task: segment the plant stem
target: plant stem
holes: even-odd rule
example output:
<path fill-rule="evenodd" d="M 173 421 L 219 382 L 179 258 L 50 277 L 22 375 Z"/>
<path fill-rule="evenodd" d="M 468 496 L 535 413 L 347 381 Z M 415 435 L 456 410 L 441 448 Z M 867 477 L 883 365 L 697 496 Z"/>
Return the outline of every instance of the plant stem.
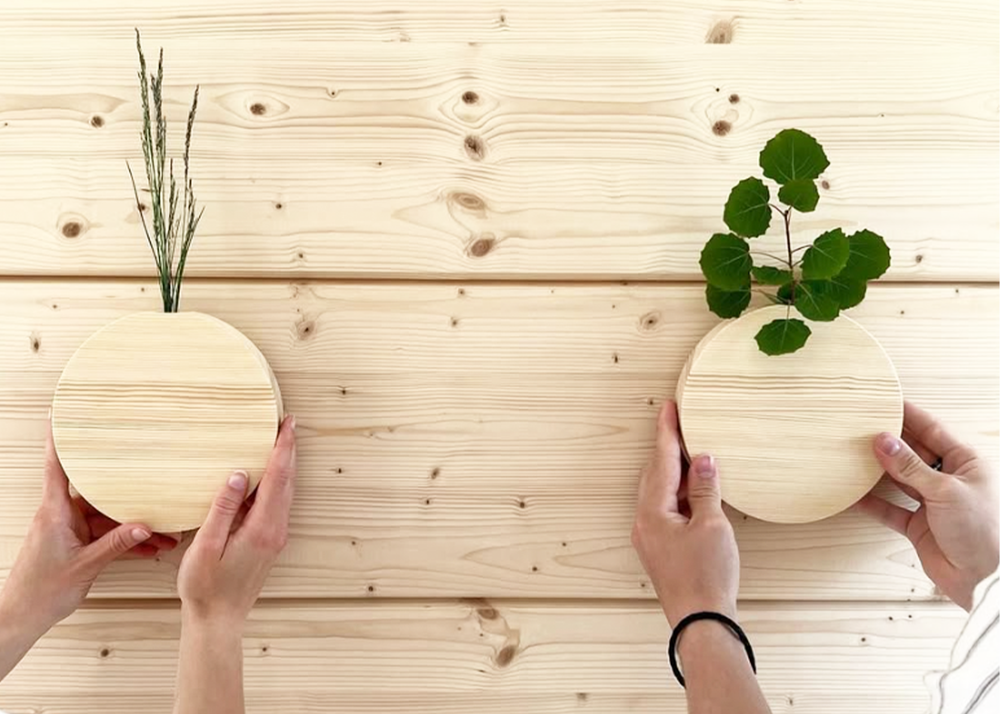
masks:
<path fill-rule="evenodd" d="M 793 252 L 790 233 L 790 228 L 791 206 L 783 214 L 786 239 L 787 253 L 787 265 L 790 272 L 794 272 Z M 791 284 L 791 304 L 795 304 L 796 282 L 793 280 Z"/>

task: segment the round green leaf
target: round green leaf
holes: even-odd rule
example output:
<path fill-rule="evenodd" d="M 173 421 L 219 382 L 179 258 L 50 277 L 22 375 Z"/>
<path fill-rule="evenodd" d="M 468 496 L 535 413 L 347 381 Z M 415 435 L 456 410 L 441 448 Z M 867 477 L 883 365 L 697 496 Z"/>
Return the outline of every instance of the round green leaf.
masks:
<path fill-rule="evenodd" d="M 750 238 L 762 235 L 768 230 L 772 216 L 772 210 L 769 204 L 770 198 L 769 188 L 759 179 L 752 177 L 742 180 L 732 189 L 724 209 L 724 222 L 737 235 Z"/>
<path fill-rule="evenodd" d="M 778 355 L 792 353 L 803 347 L 811 334 L 811 329 L 801 320 L 793 318 L 789 319 L 777 319 L 763 326 L 754 337 L 759 349 L 767 355 Z"/>
<path fill-rule="evenodd" d="M 849 257 L 843 271 L 845 277 L 863 281 L 877 279 L 885 273 L 891 262 L 890 250 L 881 236 L 869 230 L 861 230 L 849 237 Z"/>
<path fill-rule="evenodd" d="M 839 227 L 820 235 L 804 253 L 802 264 L 802 275 L 805 280 L 824 280 L 840 273 L 848 262 L 850 250 L 849 241 L 847 237 Z"/>
<path fill-rule="evenodd" d="M 815 210 L 819 199 L 819 193 L 814 181 L 810 179 L 797 179 L 785 183 L 779 190 L 778 197 L 781 202 L 801 212 L 811 212 Z"/>
<path fill-rule="evenodd" d="M 839 315 L 840 305 L 828 281 L 813 281 L 808 280 L 800 282 L 796 287 L 794 298 L 794 305 L 798 312 L 808 319 L 816 321 L 832 321 Z"/>
<path fill-rule="evenodd" d="M 770 266 L 754 266 L 751 271 L 754 278 L 760 285 L 778 286 L 785 285 L 793 281 L 793 275 L 791 271 Z"/>
<path fill-rule="evenodd" d="M 751 292 L 749 288 L 733 291 L 724 291 L 710 284 L 706 288 L 706 299 L 710 310 L 721 318 L 731 318 L 738 317 L 749 305 L 751 298 Z"/>
<path fill-rule="evenodd" d="M 741 290 L 749 286 L 752 263 L 747 242 L 733 234 L 715 234 L 704 246 L 699 263 L 707 282 L 722 290 L 729 291 Z"/>
<path fill-rule="evenodd" d="M 851 308 L 862 302 L 866 294 L 867 282 L 863 280 L 858 280 L 848 277 L 842 273 L 829 280 L 831 294 L 837 301 L 841 309 L 844 310 Z"/>
<path fill-rule="evenodd" d="M 829 162 L 820 144 L 809 134 L 797 129 L 788 129 L 780 132 L 766 144 L 760 155 L 760 165 L 765 176 L 781 184 L 801 179 L 809 180 L 816 179 L 829 166 Z"/>

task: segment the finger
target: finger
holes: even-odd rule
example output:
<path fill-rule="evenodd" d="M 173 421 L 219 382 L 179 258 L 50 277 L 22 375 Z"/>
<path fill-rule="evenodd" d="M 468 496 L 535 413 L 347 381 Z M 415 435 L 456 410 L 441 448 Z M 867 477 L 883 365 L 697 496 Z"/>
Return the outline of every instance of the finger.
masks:
<path fill-rule="evenodd" d="M 883 433 L 875 438 L 875 454 L 887 474 L 901 485 L 909 486 L 921 496 L 925 498 L 942 483 L 942 474 L 932 469 L 902 440 L 888 433 Z"/>
<path fill-rule="evenodd" d="M 286 529 L 293 496 L 297 469 L 297 453 L 295 435 L 295 417 L 289 416 L 282 422 L 277 439 L 264 473 L 256 492 L 255 502 L 247 517 L 247 523 L 254 527 L 266 525 L 277 530 Z"/>
<path fill-rule="evenodd" d="M 722 514 L 721 493 L 716 462 L 714 458 L 708 455 L 701 455 L 693 459 L 689 472 L 687 501 L 691 509 L 693 521 L 709 516 Z"/>
<path fill-rule="evenodd" d="M 44 470 L 43 493 L 43 500 L 47 502 L 63 502 L 70 499 L 69 484 L 68 479 L 62 467 L 55 449 L 50 417 L 47 424 L 46 449 Z"/>
<path fill-rule="evenodd" d="M 906 535 L 908 526 L 913 513 L 905 508 L 892 504 L 879 497 L 872 494 L 865 494 L 852 508 L 869 516 L 898 533 Z"/>
<path fill-rule="evenodd" d="M 233 527 L 234 521 L 243 503 L 249 481 L 247 473 L 241 471 L 237 471 L 230 475 L 216 496 L 205 519 L 196 536 L 194 542 L 200 544 L 221 557 Z"/>
<path fill-rule="evenodd" d="M 83 550 L 83 557 L 88 565 L 89 572 L 95 576 L 109 564 L 113 561 L 127 553 L 137 546 L 147 541 L 151 534 L 150 529 L 144 525 L 132 523 L 118 526 L 87 546 Z"/>
<path fill-rule="evenodd" d="M 120 523 L 100 513 L 96 513 L 85 517 L 91 534 L 92 539 L 98 539 L 117 527 Z M 175 549 L 179 540 L 165 534 L 153 533 L 146 543 L 155 549 L 169 551 Z"/>
<path fill-rule="evenodd" d="M 939 457 L 923 444 L 915 435 L 911 434 L 904 429 L 903 438 L 907 443 L 921 459 L 925 463 L 929 465 L 934 464 Z"/>
<path fill-rule="evenodd" d="M 908 401 L 904 405 L 904 431 L 909 433 L 932 453 L 942 457 L 955 450 L 963 447 L 964 443 L 946 429 L 940 421 L 928 412 Z"/>
<path fill-rule="evenodd" d="M 681 449 L 676 404 L 672 401 L 665 401 L 658 414 L 656 436 L 653 453 L 647 466 L 643 469 L 638 490 L 638 509 L 661 513 L 678 513 L 678 491 L 681 481 Z"/>

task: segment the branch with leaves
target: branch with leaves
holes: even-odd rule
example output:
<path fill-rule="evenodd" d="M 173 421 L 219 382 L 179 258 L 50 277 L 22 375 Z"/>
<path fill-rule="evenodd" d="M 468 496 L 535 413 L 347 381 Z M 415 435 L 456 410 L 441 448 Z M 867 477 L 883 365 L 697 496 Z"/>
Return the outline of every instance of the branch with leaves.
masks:
<path fill-rule="evenodd" d="M 764 176 L 778 184 L 777 200 L 785 207 L 772 204 L 770 188 L 761 178 L 751 177 L 740 181 L 732 190 L 725 205 L 723 219 L 732 232 L 713 234 L 701 253 L 700 266 L 707 283 L 706 298 L 710 310 L 722 318 L 738 317 L 751 303 L 752 279 L 760 286 L 777 288 L 773 294 L 763 291 L 773 303 L 788 305 L 787 316 L 764 325 L 755 337 L 760 350 L 769 355 L 791 354 L 804 346 L 812 332 L 802 319 L 790 317 L 793 308 L 807 320 L 819 322 L 836 320 L 841 311 L 857 306 L 865 297 L 868 282 L 882 276 L 890 265 L 890 252 L 883 238 L 871 231 L 862 229 L 848 236 L 840 227 L 824 232 L 810 244 L 793 247 L 791 233 L 792 211 L 808 213 L 816 209 L 820 196 L 815 182 L 830 165 L 824 150 L 812 136 L 795 128 L 779 132 L 761 151 L 759 162 Z M 752 252 L 749 241 L 768 232 L 774 213 L 781 215 L 787 251 L 785 256 Z M 766 257 L 778 265 L 754 264 L 754 255 Z M 803 250 L 801 260 L 795 257 Z"/>
<path fill-rule="evenodd" d="M 200 88 L 196 87 L 187 121 L 183 159 L 183 176 L 180 189 L 174 173 L 174 159 L 167 157 L 167 122 L 163 112 L 163 49 L 160 50 L 156 74 L 148 73 L 139 33 L 136 29 L 136 44 L 139 60 L 139 77 L 142 108 L 142 125 L 141 136 L 151 209 L 151 227 L 147 222 L 139 192 L 131 167 L 127 164 L 139 216 L 157 267 L 159 286 L 165 312 L 178 312 L 181 288 L 187 257 L 203 211 L 198 211 L 191 178 L 189 174 L 190 144 Z"/>

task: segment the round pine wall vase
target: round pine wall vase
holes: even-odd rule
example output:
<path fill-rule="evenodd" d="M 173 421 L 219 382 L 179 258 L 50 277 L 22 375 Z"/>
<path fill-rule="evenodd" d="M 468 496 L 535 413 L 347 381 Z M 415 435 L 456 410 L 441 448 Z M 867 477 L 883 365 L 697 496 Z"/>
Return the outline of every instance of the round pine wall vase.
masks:
<path fill-rule="evenodd" d="M 780 305 L 755 310 L 735 320 L 721 322 L 701 340 L 688 359 L 678 383 L 676 395 L 685 449 L 689 455 L 713 454 L 719 466 L 723 499 L 741 512 L 766 521 L 781 523 L 811 522 L 834 515 L 857 501 L 874 486 L 883 472 L 873 453 L 873 437 L 882 432 L 901 433 L 903 401 L 896 370 L 881 345 L 858 323 L 844 316 L 833 322 L 808 324 L 812 337 L 796 352 L 774 356 L 761 351 L 753 338 L 767 323 L 787 317 L 789 307 Z"/>
<path fill-rule="evenodd" d="M 235 469 L 245 470 L 250 476 L 249 494 L 256 487 L 268 460 L 283 412 L 279 388 L 263 355 L 252 342 L 231 325 L 200 312 L 178 312 L 185 266 L 200 216 L 189 171 L 190 146 L 198 99 L 196 87 L 187 122 L 181 173 L 174 174 L 174 160 L 166 154 L 167 123 L 163 113 L 162 49 L 155 74 L 148 74 L 137 31 L 142 117 L 141 137 L 148 187 L 142 201 L 130 166 L 135 206 L 155 261 L 163 312 L 133 312 L 101 328 L 83 343 L 67 363 L 56 388 L 52 406 L 52 429 L 56 452 L 71 483 L 97 510 L 120 522 L 143 522 L 157 532 L 175 532 L 200 527 L 217 492 Z"/>
<path fill-rule="evenodd" d="M 253 343 L 232 326 L 212 316 L 196 312 L 161 313 L 143 311 L 125 316 L 97 331 L 81 345 L 65 367 L 56 390 L 52 408 L 53 438 L 61 463 L 74 487 L 97 509 L 119 522 L 141 522 L 162 533 L 199 527 L 216 493 L 234 469 L 243 469 L 251 476 L 250 489 L 256 486 L 273 446 L 282 412 L 280 392 L 268 364 Z"/>

